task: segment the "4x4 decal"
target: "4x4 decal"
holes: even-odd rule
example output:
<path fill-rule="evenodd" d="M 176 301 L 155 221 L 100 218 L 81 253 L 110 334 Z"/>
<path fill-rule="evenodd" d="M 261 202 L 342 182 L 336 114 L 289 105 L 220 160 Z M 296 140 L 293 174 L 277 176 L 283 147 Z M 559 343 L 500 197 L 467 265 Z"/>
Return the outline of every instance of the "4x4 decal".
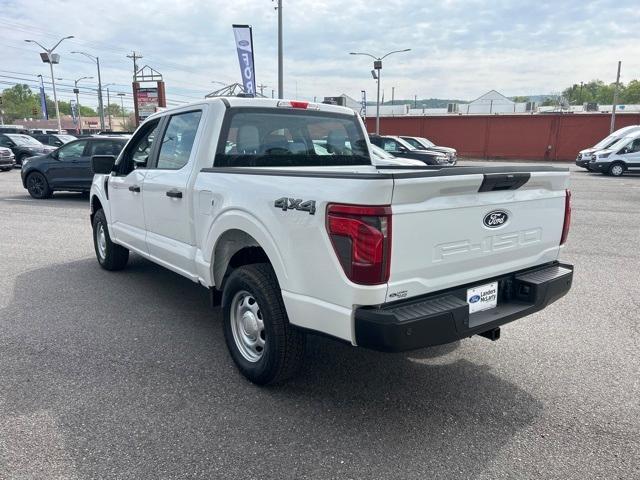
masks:
<path fill-rule="evenodd" d="M 284 197 L 277 199 L 274 203 L 274 207 L 282 209 L 283 211 L 292 210 L 307 211 L 310 215 L 314 215 L 316 210 L 315 200 L 304 201 L 301 199 L 297 199 Z"/>

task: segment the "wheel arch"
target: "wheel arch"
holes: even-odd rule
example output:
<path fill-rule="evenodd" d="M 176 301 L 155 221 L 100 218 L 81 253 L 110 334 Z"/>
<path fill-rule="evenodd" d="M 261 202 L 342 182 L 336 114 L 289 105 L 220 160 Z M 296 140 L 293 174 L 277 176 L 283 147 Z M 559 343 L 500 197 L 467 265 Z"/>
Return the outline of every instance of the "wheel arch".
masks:
<path fill-rule="evenodd" d="M 280 278 L 284 274 L 282 266 L 278 259 L 274 260 L 275 255 L 273 246 L 264 244 L 264 238 L 262 243 L 251 234 L 242 229 L 236 228 L 230 228 L 221 233 L 216 240 L 212 255 L 211 273 L 214 285 L 218 290 L 222 289 L 225 280 L 234 269 L 244 265 L 256 263 L 269 263 L 273 267 L 277 277 Z"/>

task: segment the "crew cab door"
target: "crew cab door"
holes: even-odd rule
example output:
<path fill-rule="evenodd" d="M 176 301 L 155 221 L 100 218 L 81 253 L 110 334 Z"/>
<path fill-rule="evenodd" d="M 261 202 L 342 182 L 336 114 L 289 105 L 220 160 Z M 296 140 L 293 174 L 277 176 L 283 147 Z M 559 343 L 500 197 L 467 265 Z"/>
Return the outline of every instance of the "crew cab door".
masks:
<path fill-rule="evenodd" d="M 202 110 L 192 110 L 174 114 L 168 117 L 163 125 L 162 132 L 159 137 L 157 158 L 147 172 L 145 180 L 143 195 L 147 235 L 147 242 L 149 253 L 154 259 L 179 273 L 188 275 L 194 272 L 195 233 L 192 221 L 192 194 L 189 183 L 195 161 L 196 137 L 202 114 Z"/>
<path fill-rule="evenodd" d="M 116 165 L 116 172 L 109 177 L 108 189 L 110 210 L 110 233 L 117 242 L 141 253 L 148 254 L 142 193 L 148 164 L 156 153 L 157 147 L 155 140 L 157 139 L 157 132 L 161 119 L 156 119 L 145 124 L 138 131 L 127 145 Z"/>

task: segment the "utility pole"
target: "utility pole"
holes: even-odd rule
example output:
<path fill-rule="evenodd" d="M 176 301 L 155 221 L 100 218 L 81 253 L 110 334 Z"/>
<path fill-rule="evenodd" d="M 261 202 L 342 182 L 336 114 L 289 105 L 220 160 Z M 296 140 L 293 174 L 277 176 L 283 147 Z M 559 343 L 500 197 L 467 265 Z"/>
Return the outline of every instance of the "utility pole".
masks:
<path fill-rule="evenodd" d="M 109 131 L 112 131 L 111 110 L 110 109 L 110 94 L 109 87 L 110 87 L 116 84 L 110 83 L 105 86 L 107 91 L 107 109 L 108 119 Z"/>
<path fill-rule="evenodd" d="M 263 96 L 264 96 L 264 88 L 268 87 L 268 85 L 261 84 L 256 87 L 260 89 L 260 95 Z"/>
<path fill-rule="evenodd" d="M 393 107 L 394 103 L 395 91 L 395 86 L 392 86 L 392 99 L 391 104 Z"/>
<path fill-rule="evenodd" d="M 414 95 L 414 109 L 417 109 L 417 95 Z"/>
<path fill-rule="evenodd" d="M 132 54 L 126 56 L 129 58 L 133 60 L 133 66 L 134 70 L 133 79 L 134 83 L 136 80 L 136 75 L 138 70 L 137 65 L 137 60 L 143 58 L 143 56 L 134 51 L 133 50 Z"/>
<path fill-rule="evenodd" d="M 123 99 L 126 93 L 120 92 L 116 95 L 120 96 L 121 100 L 121 107 L 122 123 L 122 127 L 121 125 L 122 131 L 126 131 L 125 124 L 125 114 L 123 102 Z"/>
<path fill-rule="evenodd" d="M 613 99 L 612 113 L 611 120 L 610 129 L 610 133 L 613 133 L 615 126 L 616 106 L 618 99 L 618 94 L 620 77 L 621 67 L 621 61 L 619 61 L 618 64 L 616 81 Z"/>

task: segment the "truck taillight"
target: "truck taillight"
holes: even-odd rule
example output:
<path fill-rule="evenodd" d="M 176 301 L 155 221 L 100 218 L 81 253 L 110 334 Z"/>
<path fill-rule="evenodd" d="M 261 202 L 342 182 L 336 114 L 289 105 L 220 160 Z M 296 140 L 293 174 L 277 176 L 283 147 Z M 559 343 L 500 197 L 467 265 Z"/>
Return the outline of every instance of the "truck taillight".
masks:
<path fill-rule="evenodd" d="M 570 227 L 571 219 L 571 190 L 566 190 L 565 202 L 564 219 L 563 227 L 561 236 L 560 245 L 564 245 L 567 239 Z"/>
<path fill-rule="evenodd" d="M 387 283 L 390 273 L 392 229 L 392 215 L 390 206 L 369 206 L 338 204 L 329 204 L 327 208 L 327 230 L 336 254 L 347 277 L 354 283 L 366 285 L 374 285 Z"/>

